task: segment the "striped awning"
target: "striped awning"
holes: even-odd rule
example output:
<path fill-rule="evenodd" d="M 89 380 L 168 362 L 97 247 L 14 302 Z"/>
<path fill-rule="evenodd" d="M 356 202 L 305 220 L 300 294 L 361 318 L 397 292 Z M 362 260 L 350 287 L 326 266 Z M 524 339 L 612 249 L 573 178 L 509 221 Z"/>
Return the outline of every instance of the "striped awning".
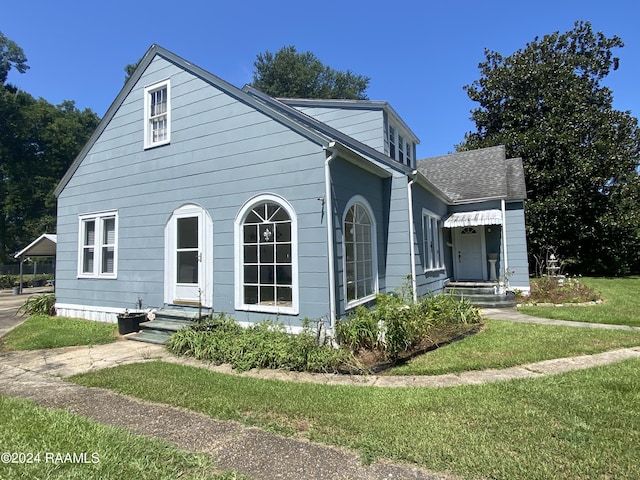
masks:
<path fill-rule="evenodd" d="M 491 210 L 486 210 L 463 212 L 457 212 L 450 215 L 444 222 L 444 228 L 450 228 L 471 226 L 492 225 L 502 225 L 502 212 L 498 209 L 493 209 Z"/>

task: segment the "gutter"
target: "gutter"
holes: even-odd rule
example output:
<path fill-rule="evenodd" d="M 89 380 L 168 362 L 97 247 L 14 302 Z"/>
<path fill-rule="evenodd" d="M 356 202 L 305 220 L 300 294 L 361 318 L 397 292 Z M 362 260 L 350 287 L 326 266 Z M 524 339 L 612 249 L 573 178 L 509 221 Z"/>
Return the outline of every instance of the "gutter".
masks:
<path fill-rule="evenodd" d="M 336 278 L 335 267 L 333 207 L 331 191 L 332 182 L 331 177 L 330 164 L 338 155 L 338 149 L 335 141 L 331 141 L 326 149 L 331 151 L 331 155 L 327 157 L 324 164 L 325 184 L 325 200 L 327 220 L 327 239 L 328 261 L 329 298 L 330 308 L 330 326 L 332 338 L 335 338 L 336 312 L 336 285 L 335 276 Z"/>
<path fill-rule="evenodd" d="M 407 185 L 408 204 L 409 224 L 409 236 L 410 258 L 411 277 L 413 304 L 417 303 L 417 285 L 415 261 L 414 223 L 412 186 L 415 183 L 418 172 L 419 171 L 415 170 L 411 173 L 410 180 Z"/>

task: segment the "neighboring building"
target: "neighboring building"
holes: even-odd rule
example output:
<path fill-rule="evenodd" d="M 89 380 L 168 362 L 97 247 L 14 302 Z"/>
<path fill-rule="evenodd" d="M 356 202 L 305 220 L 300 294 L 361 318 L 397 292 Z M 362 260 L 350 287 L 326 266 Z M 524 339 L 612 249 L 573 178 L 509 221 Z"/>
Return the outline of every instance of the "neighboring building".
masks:
<path fill-rule="evenodd" d="M 296 329 L 305 318 L 335 320 L 356 306 L 371 302 L 378 292 L 392 292 L 409 282 L 417 296 L 440 291 L 452 280 L 489 281 L 494 254 L 498 282 L 509 267 L 511 288 L 529 289 L 523 210 L 525 194 L 521 160 L 506 158 L 502 147 L 416 161 L 417 137 L 385 101 L 274 99 L 250 87 L 239 89 L 158 46 L 152 45 L 57 188 L 58 206 L 56 287 L 58 314 L 114 322 L 116 314 L 141 302 L 144 307 L 159 308 L 173 304 L 196 305 L 231 314 L 241 322 L 257 322 L 273 316 Z"/>

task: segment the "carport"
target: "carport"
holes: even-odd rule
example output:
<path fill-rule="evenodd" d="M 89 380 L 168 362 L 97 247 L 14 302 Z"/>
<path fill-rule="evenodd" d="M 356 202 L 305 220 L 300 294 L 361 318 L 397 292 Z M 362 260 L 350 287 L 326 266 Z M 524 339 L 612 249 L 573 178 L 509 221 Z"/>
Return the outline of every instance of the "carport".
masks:
<path fill-rule="evenodd" d="M 49 257 L 47 256 L 56 257 L 57 235 L 53 234 L 43 234 L 26 247 L 14 255 L 14 258 L 20 259 L 20 277 L 18 294 L 22 294 L 23 276 L 23 264 L 26 259 L 30 257 Z"/>

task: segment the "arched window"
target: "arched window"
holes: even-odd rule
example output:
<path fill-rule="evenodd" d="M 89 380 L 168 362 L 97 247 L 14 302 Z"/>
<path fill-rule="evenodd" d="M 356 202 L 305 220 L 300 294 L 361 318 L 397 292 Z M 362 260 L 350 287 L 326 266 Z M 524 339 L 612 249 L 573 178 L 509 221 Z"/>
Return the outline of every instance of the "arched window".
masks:
<path fill-rule="evenodd" d="M 347 208 L 343 223 L 344 230 L 344 277 L 347 306 L 357 304 L 367 300 L 377 292 L 377 258 L 375 221 L 368 203 L 363 197 L 354 197 Z"/>
<path fill-rule="evenodd" d="M 297 274 L 297 234 L 296 219 L 293 209 L 282 199 L 273 195 L 260 195 L 242 208 L 236 221 L 237 266 L 236 271 L 236 308 L 242 310 L 296 314 L 298 309 Z"/>

